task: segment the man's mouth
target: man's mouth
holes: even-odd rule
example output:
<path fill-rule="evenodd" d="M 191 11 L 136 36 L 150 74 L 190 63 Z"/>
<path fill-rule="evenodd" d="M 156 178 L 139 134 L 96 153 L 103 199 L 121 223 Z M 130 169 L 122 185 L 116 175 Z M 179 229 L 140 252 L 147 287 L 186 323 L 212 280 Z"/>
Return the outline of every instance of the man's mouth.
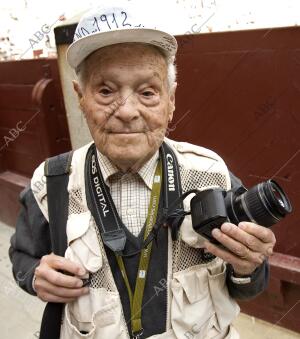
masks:
<path fill-rule="evenodd" d="M 128 131 L 124 130 L 126 131 L 122 130 L 113 130 L 108 132 L 111 134 L 125 134 L 123 135 L 127 134 L 125 135 L 132 134 L 136 134 L 145 133 L 142 131 Z"/>

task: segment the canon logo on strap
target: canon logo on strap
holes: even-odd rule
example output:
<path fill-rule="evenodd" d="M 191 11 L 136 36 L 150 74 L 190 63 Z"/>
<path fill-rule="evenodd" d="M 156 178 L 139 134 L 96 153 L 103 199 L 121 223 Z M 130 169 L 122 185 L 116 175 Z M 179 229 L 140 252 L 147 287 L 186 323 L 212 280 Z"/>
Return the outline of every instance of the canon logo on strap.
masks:
<path fill-rule="evenodd" d="M 167 162 L 167 166 L 168 184 L 168 190 L 171 191 L 175 191 L 174 173 L 174 164 L 173 166 L 174 160 L 171 154 L 167 154 L 166 157 Z"/>

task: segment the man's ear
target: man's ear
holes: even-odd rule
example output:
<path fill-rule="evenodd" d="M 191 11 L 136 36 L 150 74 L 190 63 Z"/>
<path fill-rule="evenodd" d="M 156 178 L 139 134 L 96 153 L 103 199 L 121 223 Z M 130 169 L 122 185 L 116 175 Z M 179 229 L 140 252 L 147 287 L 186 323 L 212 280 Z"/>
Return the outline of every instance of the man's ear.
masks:
<path fill-rule="evenodd" d="M 82 110 L 83 99 L 83 95 L 82 90 L 80 86 L 78 81 L 74 80 L 72 80 L 74 91 L 76 92 L 78 99 L 80 107 Z"/>
<path fill-rule="evenodd" d="M 169 122 L 171 122 L 173 118 L 173 114 L 175 110 L 175 95 L 177 86 L 177 82 L 173 82 L 175 83 L 173 84 L 171 89 L 170 90 L 170 107 L 169 118 Z"/>

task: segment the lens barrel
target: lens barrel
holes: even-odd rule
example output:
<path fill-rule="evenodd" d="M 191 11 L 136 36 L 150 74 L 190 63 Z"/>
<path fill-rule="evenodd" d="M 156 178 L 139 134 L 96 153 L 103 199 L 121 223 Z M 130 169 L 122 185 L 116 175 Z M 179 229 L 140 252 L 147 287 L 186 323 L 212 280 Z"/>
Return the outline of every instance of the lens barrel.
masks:
<path fill-rule="evenodd" d="M 269 227 L 280 221 L 287 214 L 292 211 L 292 206 L 287 196 L 279 185 L 273 180 L 269 180 L 259 184 L 242 194 L 234 197 L 230 199 L 232 204 L 231 208 L 234 215 L 233 222 L 242 221 L 251 221 L 264 226 Z"/>

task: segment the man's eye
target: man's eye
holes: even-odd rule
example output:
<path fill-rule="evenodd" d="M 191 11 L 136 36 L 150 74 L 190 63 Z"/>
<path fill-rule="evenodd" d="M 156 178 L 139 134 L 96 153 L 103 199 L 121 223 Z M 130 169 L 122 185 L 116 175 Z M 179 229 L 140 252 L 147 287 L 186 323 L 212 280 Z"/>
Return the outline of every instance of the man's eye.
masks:
<path fill-rule="evenodd" d="M 99 91 L 99 92 L 105 96 L 106 96 L 112 93 L 111 90 L 108 89 L 108 88 L 104 88 Z"/>
<path fill-rule="evenodd" d="M 154 94 L 154 92 L 150 91 L 144 91 L 143 94 L 144 96 L 149 97 L 153 96 Z"/>

